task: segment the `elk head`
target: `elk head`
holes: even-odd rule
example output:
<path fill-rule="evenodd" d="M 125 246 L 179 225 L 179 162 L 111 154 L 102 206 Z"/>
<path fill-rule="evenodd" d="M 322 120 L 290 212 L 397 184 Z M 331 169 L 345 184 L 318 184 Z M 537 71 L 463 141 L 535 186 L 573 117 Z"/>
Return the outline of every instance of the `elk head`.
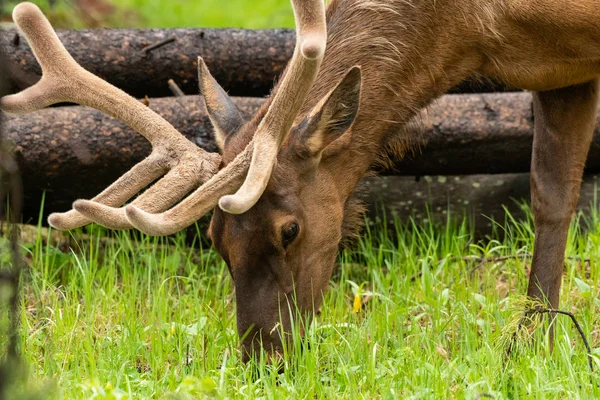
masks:
<path fill-rule="evenodd" d="M 215 207 L 209 231 L 215 246 L 228 265 L 236 287 L 238 332 L 243 338 L 244 359 L 262 345 L 267 351 L 280 352 L 285 338 L 279 333 L 289 331 L 294 311 L 307 316 L 320 305 L 322 293 L 330 277 L 341 238 L 345 199 L 338 191 L 334 170 L 335 160 L 351 137 L 349 130 L 358 112 L 361 80 L 358 67 L 352 68 L 334 88 L 311 109 L 302 110 L 324 55 L 327 35 L 323 0 L 292 0 L 297 28 L 297 43 L 294 54 L 281 80 L 263 109 L 251 121 L 245 122 L 225 92 L 214 80 L 200 58 L 198 64 L 200 85 L 222 154 L 209 154 L 191 143 L 166 121 L 143 104 L 85 70 L 72 59 L 39 9 L 31 3 L 22 3 L 15 8 L 13 15 L 15 22 L 29 42 L 43 70 L 43 77 L 35 86 L 1 99 L 0 108 L 7 112 L 26 113 L 60 102 L 73 102 L 94 107 L 125 122 L 149 140 L 153 147 L 152 153 L 92 200 L 77 200 L 69 212 L 51 214 L 48 223 L 59 229 L 70 229 L 93 222 L 115 229 L 136 228 L 150 235 L 168 235 L 187 227 Z M 127 201 L 162 175 L 161 179 L 125 207 Z"/>
<path fill-rule="evenodd" d="M 267 349 L 281 350 L 281 331 L 289 332 L 292 314 L 302 317 L 309 316 L 320 307 L 323 292 L 329 282 L 341 239 L 346 200 L 340 193 L 334 169 L 336 157 L 344 148 L 350 137 L 349 129 L 358 111 L 361 77 L 359 68 L 352 68 L 338 85 L 310 111 L 298 117 L 277 155 L 277 160 L 265 189 L 254 206 L 242 214 L 231 213 L 222 205 L 214 211 L 209 230 L 214 246 L 227 263 L 235 284 L 238 332 L 244 337 L 243 346 L 248 350 L 257 350 L 261 343 Z M 262 117 L 261 112 L 252 120 L 244 124 L 229 99 L 204 69 L 201 73 L 202 91 L 222 149 L 224 164 L 230 162 L 252 135 Z M 303 330 L 304 317 L 296 321 Z M 253 351 L 245 351 L 243 356 L 247 356 Z"/>

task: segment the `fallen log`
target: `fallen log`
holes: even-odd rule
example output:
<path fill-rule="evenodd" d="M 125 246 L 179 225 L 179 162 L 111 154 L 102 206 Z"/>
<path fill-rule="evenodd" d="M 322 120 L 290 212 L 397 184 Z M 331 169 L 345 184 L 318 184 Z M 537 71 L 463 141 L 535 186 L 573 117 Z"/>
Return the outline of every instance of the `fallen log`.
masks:
<path fill-rule="evenodd" d="M 295 33 L 287 29 L 264 30 L 218 29 L 104 29 L 100 30 L 57 30 L 59 38 L 77 62 L 86 69 L 136 97 L 162 97 L 171 95 L 167 83 L 172 78 L 186 94 L 198 94 L 197 73 L 197 57 L 202 56 L 215 77 L 233 96 L 263 96 L 271 90 L 274 81 L 283 70 L 293 52 Z M 16 29 L 0 32 L 0 49 L 9 56 L 8 65 L 14 91 L 25 88 L 36 82 L 41 75 L 41 70 L 25 39 L 20 37 Z M 155 44 L 163 44 L 159 47 L 151 48 Z"/>
<path fill-rule="evenodd" d="M 46 193 L 46 212 L 68 209 L 73 199 L 93 196 L 150 152 L 149 143 L 120 122 L 90 108 L 74 106 L 48 109 L 23 116 L 4 116 L 6 133 L 16 146 L 17 156 L 24 178 L 27 216 L 36 216 L 44 190 Z M 533 130 L 531 95 L 527 93 L 506 94 L 446 95 L 423 113 L 421 126 L 404 133 L 418 136 L 421 140 L 421 151 L 396 162 L 393 169 L 384 173 L 407 176 L 506 173 L 525 172 L 529 170 Z M 203 101 L 197 95 L 174 98 L 150 99 L 150 107 L 163 116 L 196 144 L 211 151 L 216 151 Z M 587 164 L 587 173 L 600 172 L 600 130 L 597 130 Z M 246 116 L 256 111 L 264 100 L 252 98 L 234 98 L 237 105 Z"/>
<path fill-rule="evenodd" d="M 260 97 L 268 94 L 293 52 L 295 41 L 295 31 L 286 29 L 264 30 L 218 29 L 105 29 L 101 30 L 58 30 L 58 36 L 75 59 L 85 68 L 134 96 L 141 98 L 171 96 L 167 83 L 172 78 L 186 94 L 198 94 L 196 71 L 198 56 L 202 56 L 216 79 L 231 95 Z M 8 55 L 8 66 L 13 92 L 24 89 L 37 81 L 41 75 L 41 71 L 26 41 L 14 30 L 0 31 L 0 49 Z M 471 93 L 476 92 L 506 91 L 510 89 L 492 81 L 467 80 L 451 92 Z"/>
<path fill-rule="evenodd" d="M 460 220 L 466 218 L 479 235 L 489 234 L 495 229 L 501 233 L 507 217 L 507 212 L 517 220 L 521 220 L 525 215 L 524 205 L 530 201 L 530 173 L 515 173 L 517 174 L 426 176 L 417 182 L 409 177 L 399 176 L 384 176 L 366 180 L 365 200 L 369 207 L 369 215 L 374 220 L 382 215 L 382 209 L 390 223 L 396 220 L 405 224 L 412 218 L 419 226 L 431 222 L 446 224 L 448 217 Z M 597 194 L 600 175 L 585 175 L 582 182 L 579 201 L 577 209 L 588 214 L 598 209 Z"/>

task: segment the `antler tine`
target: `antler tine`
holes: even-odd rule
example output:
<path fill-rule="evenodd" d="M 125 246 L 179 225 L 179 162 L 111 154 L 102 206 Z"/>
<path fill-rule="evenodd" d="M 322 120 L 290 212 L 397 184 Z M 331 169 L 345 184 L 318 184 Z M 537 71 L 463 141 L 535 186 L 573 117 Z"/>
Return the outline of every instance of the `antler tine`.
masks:
<path fill-rule="evenodd" d="M 222 197 L 219 202 L 220 208 L 229 213 L 240 214 L 251 208 L 259 199 L 266 188 L 276 161 L 280 146 L 288 133 L 309 92 L 316 77 L 325 51 L 327 37 L 325 11 L 323 0 L 292 0 L 297 30 L 297 41 L 295 51 L 271 105 L 254 136 L 254 152 L 250 167 L 245 181 L 236 194 Z"/>
<path fill-rule="evenodd" d="M 112 206 L 119 206 L 128 200 L 146 186 L 169 170 L 177 167 L 183 170 L 203 170 L 197 174 L 200 179 L 188 184 L 184 183 L 188 190 L 175 200 L 171 198 L 173 193 L 166 195 L 158 190 L 148 191 L 144 204 L 156 204 L 162 207 L 159 211 L 171 206 L 201 181 L 206 181 L 217 171 L 220 163 L 220 155 L 206 152 L 190 142 L 165 120 L 153 111 L 132 97 L 82 68 L 70 55 L 59 40 L 50 24 L 38 7 L 31 3 L 21 3 L 14 8 L 13 15 L 14 21 L 27 39 L 43 71 L 43 76 L 37 84 L 17 94 L 3 97 L 0 101 L 0 109 L 12 113 L 25 113 L 37 110 L 58 102 L 72 102 L 96 108 L 124 122 L 150 141 L 153 146 L 152 154 L 92 200 Z M 92 220 L 72 209 L 68 213 L 52 214 L 49 219 L 50 224 L 60 229 L 69 229 L 87 224 Z M 101 215 L 92 221 L 103 224 L 115 224 L 122 228 L 131 227 L 121 209 L 120 220 L 106 219 Z M 169 178 L 168 183 L 174 184 L 173 180 Z M 166 191 L 171 190 L 161 185 Z"/>

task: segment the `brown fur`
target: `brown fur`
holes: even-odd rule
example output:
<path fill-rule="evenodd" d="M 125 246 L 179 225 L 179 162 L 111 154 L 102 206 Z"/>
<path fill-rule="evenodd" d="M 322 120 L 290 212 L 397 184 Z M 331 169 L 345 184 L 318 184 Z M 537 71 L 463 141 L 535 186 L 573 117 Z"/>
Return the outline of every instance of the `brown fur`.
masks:
<path fill-rule="evenodd" d="M 264 287 L 265 272 L 246 275 L 252 267 L 272 258 L 272 253 L 256 252 L 256 246 L 265 239 L 255 234 L 245 233 L 244 226 L 261 227 L 262 233 L 274 238 L 279 218 L 299 218 L 303 232 L 294 243 L 301 252 L 292 256 L 287 255 L 271 267 L 292 275 L 298 300 L 294 304 L 309 314 L 312 306 L 318 307 L 342 238 L 354 236 L 362 221 L 363 208 L 353 195 L 361 178 L 376 164 L 386 164 L 390 153 L 394 158 L 419 150 L 420 138 L 391 132 L 405 132 L 401 128 L 408 123 L 419 123 L 419 110 L 468 76 L 497 79 L 519 88 L 545 90 L 580 84 L 600 76 L 600 11 L 592 2 L 474 0 L 456 2 L 455 0 L 417 1 L 417 0 L 332 0 L 327 9 L 328 45 L 320 72 L 296 121 L 300 128 L 351 66 L 358 65 L 363 70 L 360 110 L 350 131 L 325 148 L 320 159 L 311 163 L 293 156 L 300 143 L 290 134 L 278 157 L 278 164 L 263 197 L 255 207 L 242 216 L 226 215 L 217 210 L 211 229 L 217 251 L 227 255 L 230 249 L 237 249 L 239 263 L 232 265 L 232 273 L 238 287 L 238 326 L 241 331 L 255 323 L 252 337 L 243 342 L 247 350 L 257 349 L 257 338 L 262 338 L 264 346 L 276 350 L 280 349 L 281 335 L 264 334 L 278 319 L 274 312 L 250 305 L 282 292 L 274 286 Z M 552 305 L 557 306 L 561 260 L 592 125 L 586 122 L 578 129 L 587 132 L 585 138 L 558 146 L 553 142 L 534 145 L 533 207 L 542 232 L 538 239 L 529 295 L 549 298 Z M 596 93 L 585 85 L 583 89 L 562 89 L 559 93 L 566 103 L 575 98 L 580 106 L 571 109 L 571 114 L 560 112 L 565 128 L 578 127 L 577 117 L 585 121 L 595 115 Z M 228 137 L 224 148 L 224 160 L 231 160 L 251 139 L 269 103 L 239 132 Z M 576 149 L 579 156 L 558 169 L 567 173 L 547 172 L 550 166 L 538 166 L 540 146 L 553 154 L 565 154 Z M 548 213 L 558 216 L 551 218 L 552 230 L 558 222 L 560 233 L 546 233 L 551 236 L 545 240 L 544 228 Z M 536 136 L 545 136 L 545 122 L 537 123 Z M 279 201 L 293 207 L 280 214 Z M 552 113 L 560 111 L 551 105 L 538 107 Z M 253 291 L 254 297 L 239 292 L 242 288 Z M 269 248 L 277 248 L 276 237 Z M 548 97 L 540 91 L 540 98 Z M 244 279 L 252 279 L 251 286 Z"/>

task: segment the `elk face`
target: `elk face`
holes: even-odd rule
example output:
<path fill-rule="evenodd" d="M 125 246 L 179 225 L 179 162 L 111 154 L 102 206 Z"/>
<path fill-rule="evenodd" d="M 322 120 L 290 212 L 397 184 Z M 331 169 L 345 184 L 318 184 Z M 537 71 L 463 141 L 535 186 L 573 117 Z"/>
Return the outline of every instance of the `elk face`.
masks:
<path fill-rule="evenodd" d="M 360 70 L 353 67 L 333 91 L 316 105 L 311 112 L 297 118 L 277 157 L 277 162 L 266 188 L 259 201 L 246 212 L 238 215 L 227 213 L 216 207 L 208 232 L 216 248 L 227 264 L 235 285 L 238 331 L 242 339 L 244 361 L 263 346 L 267 352 L 281 353 L 285 334 L 291 330 L 292 320 L 302 328 L 314 311 L 319 309 L 324 291 L 331 276 L 342 235 L 342 224 L 346 199 L 342 197 L 331 167 L 339 153 L 350 138 L 349 129 L 358 111 L 360 87 Z M 208 110 L 216 132 L 217 142 L 221 143 L 224 163 L 233 158 L 250 138 L 257 123 L 257 119 L 247 124 L 242 123 L 233 104 L 211 78 L 211 89 L 203 88 Z"/>

